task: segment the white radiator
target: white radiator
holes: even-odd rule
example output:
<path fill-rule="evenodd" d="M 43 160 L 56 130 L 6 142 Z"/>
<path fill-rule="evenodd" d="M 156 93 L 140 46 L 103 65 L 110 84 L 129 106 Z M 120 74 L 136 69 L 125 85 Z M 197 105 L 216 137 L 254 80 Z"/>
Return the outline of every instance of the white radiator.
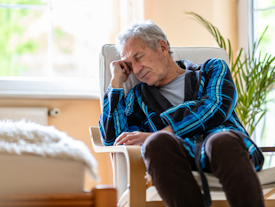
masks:
<path fill-rule="evenodd" d="M 0 120 L 6 120 L 19 121 L 23 119 L 27 121 L 29 121 L 43 125 L 48 125 L 48 109 L 45 107 L 0 107 Z"/>

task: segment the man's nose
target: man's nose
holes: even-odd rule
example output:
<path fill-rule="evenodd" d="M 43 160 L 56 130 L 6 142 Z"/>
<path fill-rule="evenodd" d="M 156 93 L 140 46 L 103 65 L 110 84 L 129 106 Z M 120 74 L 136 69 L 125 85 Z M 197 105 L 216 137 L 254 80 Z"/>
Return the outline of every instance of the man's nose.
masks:
<path fill-rule="evenodd" d="M 137 62 L 133 62 L 132 65 L 132 69 L 134 74 L 138 74 L 142 68 L 141 64 Z"/>

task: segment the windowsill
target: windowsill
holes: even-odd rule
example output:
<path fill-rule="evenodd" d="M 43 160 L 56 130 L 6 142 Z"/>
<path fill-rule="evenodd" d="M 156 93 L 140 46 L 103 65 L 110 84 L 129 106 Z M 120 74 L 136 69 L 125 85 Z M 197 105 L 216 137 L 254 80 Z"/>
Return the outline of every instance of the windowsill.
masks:
<path fill-rule="evenodd" d="M 76 93 L 66 92 L 58 91 L 60 92 L 50 91 L 43 91 L 39 92 L 27 91 L 20 91 L 20 93 L 17 91 L 0 91 L 0 98 L 10 98 L 29 99 L 99 99 L 100 95 L 99 96 L 99 92 L 93 91 L 89 92 L 78 92 Z"/>
<path fill-rule="evenodd" d="M 99 91 L 99 87 L 98 80 L 90 78 L 36 78 L 9 77 L 0 77 L 0 98 L 4 98 L 43 99 L 99 99 L 100 96 Z"/>

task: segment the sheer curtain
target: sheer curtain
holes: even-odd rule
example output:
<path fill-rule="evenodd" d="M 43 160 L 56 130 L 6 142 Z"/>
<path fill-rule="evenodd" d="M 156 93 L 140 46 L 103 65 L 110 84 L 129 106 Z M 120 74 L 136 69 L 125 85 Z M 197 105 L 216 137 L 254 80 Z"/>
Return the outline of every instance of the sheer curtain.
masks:
<path fill-rule="evenodd" d="M 135 20 L 142 19 L 144 19 L 144 9 L 143 0 L 111 0 L 111 8 L 112 18 L 110 34 L 109 39 L 111 43 L 114 43 L 117 35 L 121 30 L 122 29 L 130 23 Z"/>

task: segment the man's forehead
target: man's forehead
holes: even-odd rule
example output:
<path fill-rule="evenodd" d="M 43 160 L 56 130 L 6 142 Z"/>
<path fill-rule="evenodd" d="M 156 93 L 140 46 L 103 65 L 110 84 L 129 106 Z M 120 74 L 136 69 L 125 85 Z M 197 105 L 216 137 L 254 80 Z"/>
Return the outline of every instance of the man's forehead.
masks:
<path fill-rule="evenodd" d="M 130 58 L 134 58 L 139 53 L 146 49 L 146 45 L 147 46 L 140 38 L 128 38 L 125 43 L 125 45 L 121 55 L 122 59 Z"/>

